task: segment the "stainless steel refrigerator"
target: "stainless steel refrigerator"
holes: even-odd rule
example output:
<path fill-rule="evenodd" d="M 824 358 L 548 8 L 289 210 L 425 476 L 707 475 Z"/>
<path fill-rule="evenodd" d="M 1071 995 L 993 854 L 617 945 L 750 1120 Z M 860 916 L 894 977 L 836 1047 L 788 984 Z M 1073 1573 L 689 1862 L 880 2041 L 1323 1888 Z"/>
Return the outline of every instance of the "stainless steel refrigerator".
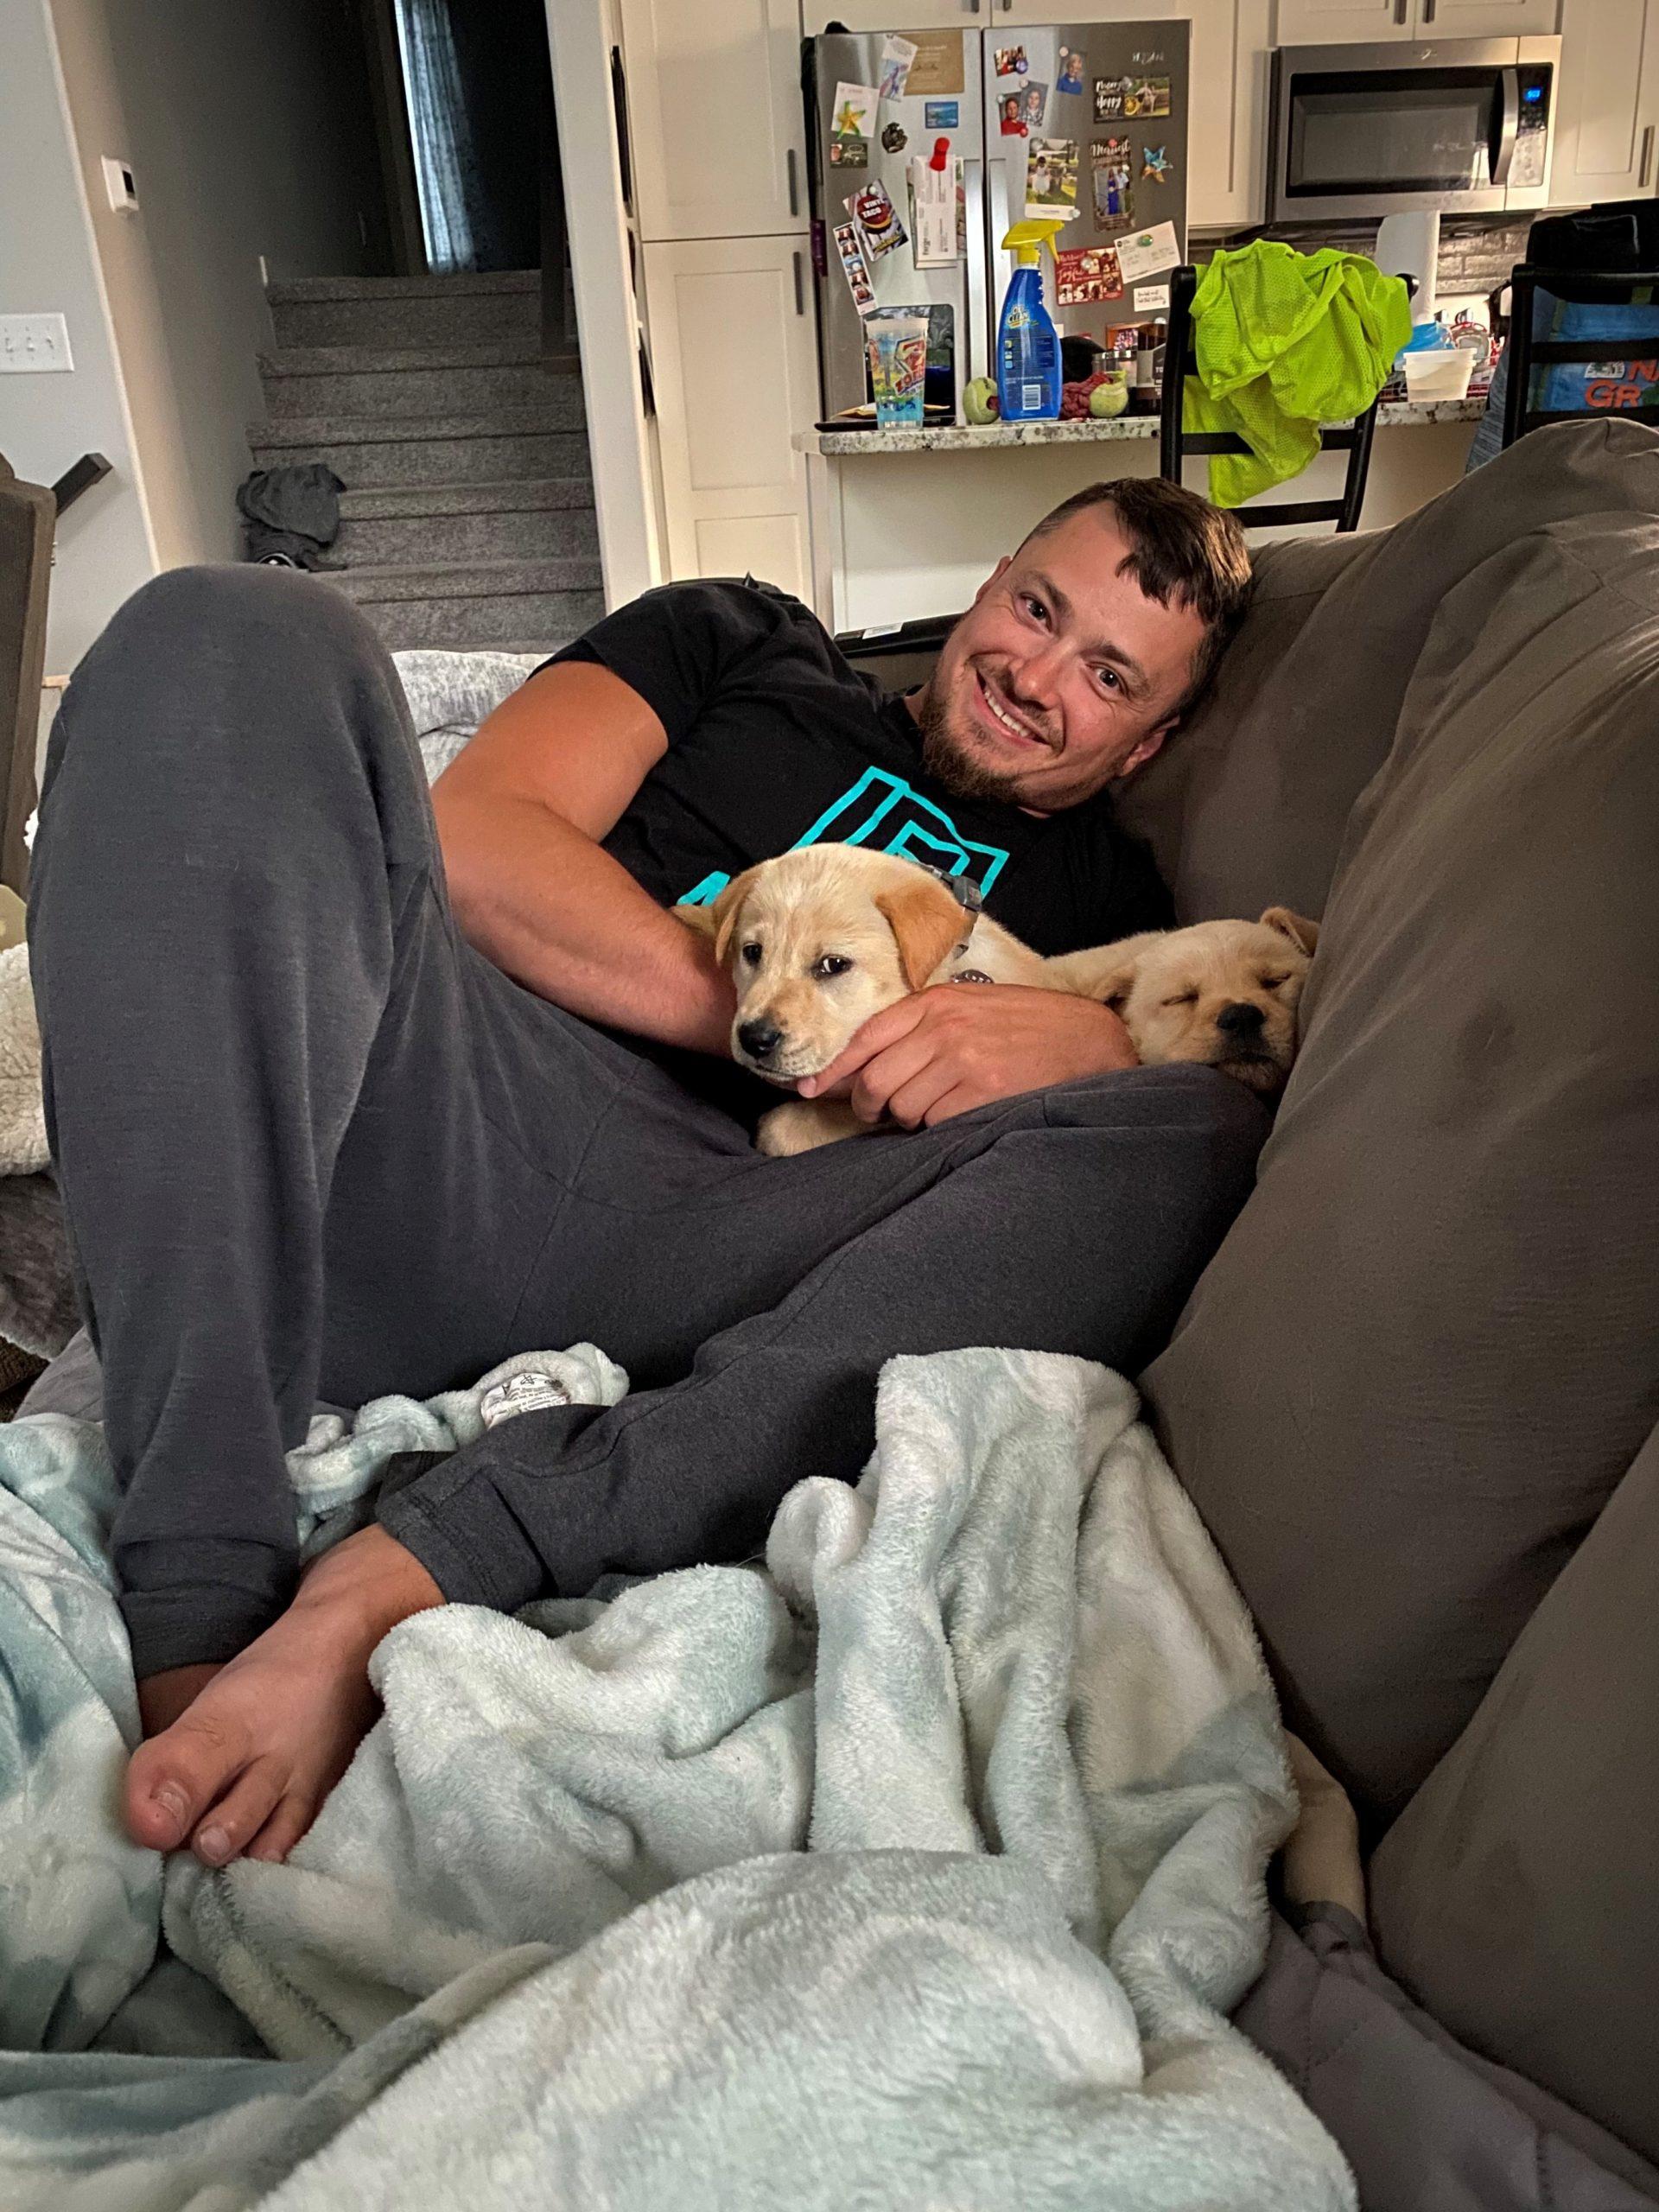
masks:
<path fill-rule="evenodd" d="M 1045 297 L 1062 333 L 1101 337 L 1108 326 L 1155 318 L 1167 305 L 1169 271 L 1185 257 L 1191 26 L 1184 21 L 826 34 L 806 42 L 805 73 L 823 416 L 832 421 L 868 404 L 865 321 L 879 308 L 925 310 L 930 321 L 927 389 L 929 420 L 959 418 L 964 385 L 994 372 L 996 325 L 1013 262 L 1000 244 L 1010 225 L 1028 214 L 1065 214 L 1054 259 L 1045 255 Z M 954 250 L 945 256 L 942 201 L 954 201 Z"/>

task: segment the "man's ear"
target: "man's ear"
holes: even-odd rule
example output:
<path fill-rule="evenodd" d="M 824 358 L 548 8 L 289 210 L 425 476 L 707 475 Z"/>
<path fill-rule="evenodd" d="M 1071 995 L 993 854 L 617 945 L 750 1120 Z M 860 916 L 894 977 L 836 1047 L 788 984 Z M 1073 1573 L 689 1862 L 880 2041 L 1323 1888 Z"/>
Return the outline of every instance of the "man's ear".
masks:
<path fill-rule="evenodd" d="M 919 990 L 965 934 L 968 918 L 951 893 L 935 878 L 917 868 L 915 882 L 875 894 L 874 904 L 887 919 L 894 936 L 908 989 Z"/>
<path fill-rule="evenodd" d="M 974 603 L 977 604 L 997 583 L 1011 564 L 1012 556 L 1004 556 L 998 562 L 995 569 L 978 588 L 974 596 Z"/>
<path fill-rule="evenodd" d="M 1157 754 L 1161 749 L 1167 737 L 1176 726 L 1178 718 L 1173 716 L 1141 738 L 1116 772 L 1115 781 L 1126 779 Z"/>
<path fill-rule="evenodd" d="M 712 903 L 709 911 L 713 918 L 715 959 L 721 966 L 725 963 L 731 938 L 741 911 L 759 872 L 758 865 L 743 872 L 725 887 Z"/>
<path fill-rule="evenodd" d="M 1300 916 L 1281 906 L 1273 906 L 1263 912 L 1259 918 L 1262 924 L 1275 930 L 1287 938 L 1305 954 L 1312 956 L 1316 949 L 1319 935 L 1319 923 Z"/>

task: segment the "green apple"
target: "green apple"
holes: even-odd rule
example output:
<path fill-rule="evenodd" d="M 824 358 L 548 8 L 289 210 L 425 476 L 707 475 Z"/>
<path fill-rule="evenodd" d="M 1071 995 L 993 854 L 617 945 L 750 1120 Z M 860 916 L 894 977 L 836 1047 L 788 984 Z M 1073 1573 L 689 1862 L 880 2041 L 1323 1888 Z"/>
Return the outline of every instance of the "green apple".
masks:
<path fill-rule="evenodd" d="M 1100 419 L 1112 419 L 1122 415 L 1127 408 L 1129 396 L 1126 379 L 1109 378 L 1094 388 L 1089 397 L 1089 408 L 1091 416 Z"/>
<path fill-rule="evenodd" d="M 987 425 L 997 420 L 1000 415 L 1000 404 L 996 387 L 993 379 L 982 377 L 971 380 L 963 390 L 963 412 L 969 424 Z"/>

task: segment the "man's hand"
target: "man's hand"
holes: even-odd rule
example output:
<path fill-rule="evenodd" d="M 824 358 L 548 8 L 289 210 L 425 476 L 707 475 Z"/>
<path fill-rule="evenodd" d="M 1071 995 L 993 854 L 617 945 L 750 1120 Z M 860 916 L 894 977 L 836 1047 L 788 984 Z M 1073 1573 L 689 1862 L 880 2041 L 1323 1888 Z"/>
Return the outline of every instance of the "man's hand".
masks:
<path fill-rule="evenodd" d="M 369 1656 L 391 1628 L 410 1615 L 442 1602 L 442 1592 L 421 1563 L 385 1530 L 373 1526 L 343 1541 L 308 1568 L 289 1609 L 242 1654 L 220 1667 L 180 1668 L 152 1678 L 139 1691 L 148 1738 L 130 1762 L 124 1794 L 128 1828 L 136 1842 L 163 1853 L 190 1844 L 207 1864 L 218 1866 L 239 1855 L 280 1861 L 302 1836 L 374 1719 L 375 1701 L 366 1671 Z M 188 1677 L 202 1678 L 188 1694 Z"/>
<path fill-rule="evenodd" d="M 986 1103 L 1091 1074 L 1134 1067 L 1139 1059 L 1118 1015 L 1095 1001 L 1070 995 L 1015 986 L 949 983 L 912 995 L 871 1017 L 835 1062 L 797 1087 L 801 1097 L 845 1096 L 861 1119 L 874 1123 L 887 1115 L 906 1128 L 934 1124 Z"/>

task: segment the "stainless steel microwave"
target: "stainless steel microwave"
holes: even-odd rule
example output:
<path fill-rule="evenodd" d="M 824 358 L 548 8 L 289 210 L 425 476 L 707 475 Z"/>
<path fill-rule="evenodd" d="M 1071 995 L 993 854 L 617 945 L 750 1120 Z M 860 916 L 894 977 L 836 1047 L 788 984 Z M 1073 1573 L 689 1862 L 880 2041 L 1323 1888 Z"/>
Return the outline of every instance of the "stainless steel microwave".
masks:
<path fill-rule="evenodd" d="M 1376 218 L 1393 212 L 1484 213 L 1545 206 L 1552 127 L 1560 70 L 1560 38 L 1541 37 L 1283 48 L 1273 52 L 1268 207 L 1268 222 Z"/>

